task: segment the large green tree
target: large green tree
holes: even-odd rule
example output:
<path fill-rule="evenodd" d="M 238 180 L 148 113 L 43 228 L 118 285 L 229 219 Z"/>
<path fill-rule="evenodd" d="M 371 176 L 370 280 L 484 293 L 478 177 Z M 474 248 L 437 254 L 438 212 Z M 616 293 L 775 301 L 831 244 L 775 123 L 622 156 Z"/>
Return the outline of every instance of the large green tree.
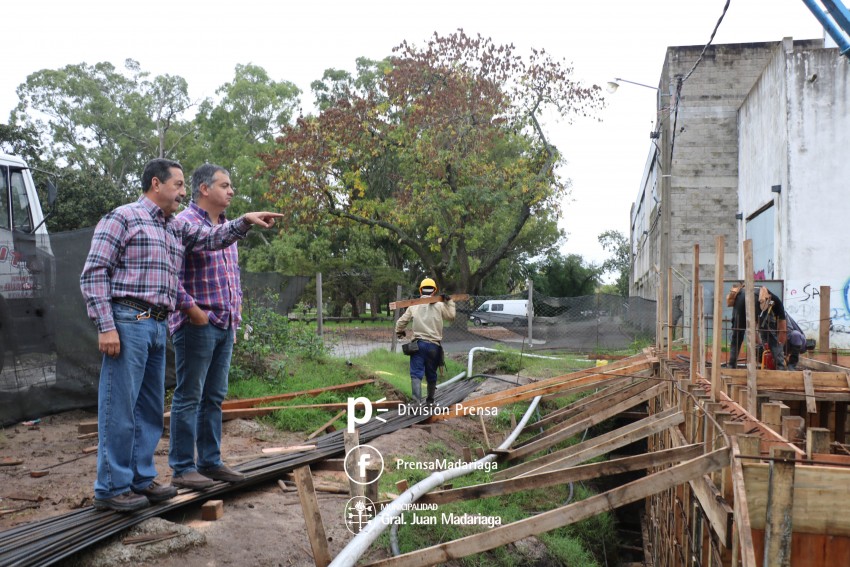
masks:
<path fill-rule="evenodd" d="M 538 50 L 524 58 L 515 54 L 512 46 L 499 46 L 481 37 L 469 37 L 461 31 L 447 36 L 436 35 L 422 49 L 404 42 L 389 60 L 380 64 L 361 60 L 369 75 L 359 82 L 341 73 L 326 73 L 317 92 L 320 112 L 285 128 L 275 150 L 265 161 L 273 177 L 271 191 L 292 224 L 314 223 L 328 217 L 363 226 L 413 252 L 423 273 L 434 276 L 444 288 L 477 293 L 500 263 L 550 248 L 560 236 L 555 226 L 569 183 L 555 172 L 561 156 L 549 142 L 538 118 L 546 108 L 566 117 L 592 112 L 600 103 L 598 86 L 583 87 L 571 78 L 571 68 Z"/>
<path fill-rule="evenodd" d="M 574 254 L 564 255 L 557 251 L 549 254 L 543 259 L 531 265 L 530 269 L 535 294 L 558 298 L 563 297 L 574 297 L 590 295 L 594 294 L 602 271 L 592 264 L 587 264 L 580 255 Z"/>
<path fill-rule="evenodd" d="M 629 279 L 631 267 L 631 254 L 628 240 L 621 232 L 614 230 L 609 230 L 602 233 L 598 236 L 598 240 L 605 251 L 610 254 L 609 258 L 604 261 L 602 265 L 603 272 L 612 274 L 616 276 L 616 280 L 614 284 L 616 293 L 624 297 L 628 297 L 629 293 Z"/>
<path fill-rule="evenodd" d="M 57 70 L 46 69 L 33 73 L 18 88 L 19 103 L 11 115 L 11 125 L 21 128 L 38 131 L 47 161 L 66 164 L 70 168 L 89 169 L 129 195 L 137 193 L 137 184 L 144 162 L 153 157 L 173 157 L 180 147 L 192 139 L 193 127 L 187 114 L 192 106 L 186 81 L 182 77 L 167 75 L 152 76 L 142 70 L 136 61 L 127 59 L 123 71 L 108 63 L 69 65 Z"/>

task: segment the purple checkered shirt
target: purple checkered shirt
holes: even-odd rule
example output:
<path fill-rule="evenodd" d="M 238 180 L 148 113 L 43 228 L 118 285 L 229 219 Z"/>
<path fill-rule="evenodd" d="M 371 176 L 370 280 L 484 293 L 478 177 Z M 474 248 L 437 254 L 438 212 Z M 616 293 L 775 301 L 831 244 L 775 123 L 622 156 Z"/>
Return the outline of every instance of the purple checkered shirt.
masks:
<path fill-rule="evenodd" d="M 172 335 L 189 319 L 182 311 L 197 305 L 208 314 L 211 324 L 223 329 L 228 329 L 232 324 L 234 333 L 241 321 L 241 306 L 242 296 L 237 246 L 235 244 L 221 250 L 213 251 L 194 251 L 187 253 L 180 281 L 181 285 L 177 295 L 176 311 L 169 316 L 169 328 Z M 181 212 L 177 217 L 193 224 L 199 224 L 210 227 L 214 226 L 208 213 L 192 201 L 187 209 Z M 223 213 L 219 219 L 220 224 L 227 221 Z"/>
<path fill-rule="evenodd" d="M 185 252 L 194 248 L 212 250 L 224 248 L 246 235 L 251 226 L 243 217 L 213 228 L 187 222 L 175 216 L 165 217 L 161 209 L 143 194 L 138 201 L 117 208 L 103 217 L 95 229 L 90 250 L 80 280 L 82 293 L 86 300 L 88 315 L 95 323 L 100 334 L 115 329 L 111 305 L 112 299 L 127 298 L 141 300 L 171 311 L 175 309 L 177 292 L 179 287 L 178 274 L 182 273 Z"/>

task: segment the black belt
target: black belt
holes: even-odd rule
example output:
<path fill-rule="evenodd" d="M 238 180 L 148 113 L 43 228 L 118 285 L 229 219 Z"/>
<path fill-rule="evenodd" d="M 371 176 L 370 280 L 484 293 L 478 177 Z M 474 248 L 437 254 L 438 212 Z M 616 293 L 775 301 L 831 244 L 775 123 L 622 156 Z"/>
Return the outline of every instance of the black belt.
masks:
<path fill-rule="evenodd" d="M 141 311 L 149 317 L 157 321 L 162 321 L 166 320 L 169 314 L 169 310 L 158 306 L 153 305 L 147 302 L 132 298 L 123 297 L 119 298 L 114 298 L 112 301 L 121 305 L 124 305 Z M 141 316 L 140 315 L 139 319 L 146 318 Z"/>

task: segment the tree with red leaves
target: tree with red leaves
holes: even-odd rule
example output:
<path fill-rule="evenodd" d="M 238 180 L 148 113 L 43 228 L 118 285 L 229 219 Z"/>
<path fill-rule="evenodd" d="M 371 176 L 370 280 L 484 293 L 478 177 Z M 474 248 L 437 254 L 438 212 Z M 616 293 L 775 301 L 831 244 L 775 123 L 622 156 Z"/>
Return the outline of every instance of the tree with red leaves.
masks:
<path fill-rule="evenodd" d="M 571 78 L 572 69 L 540 50 L 520 58 L 512 45 L 495 45 L 489 38 L 470 37 L 461 30 L 448 36 L 436 35 L 422 48 L 403 42 L 386 61 L 361 67 L 359 81 L 334 76 L 332 86 L 321 88 L 320 111 L 284 128 L 273 152 L 264 158 L 272 177 L 270 195 L 293 224 L 303 225 L 329 219 L 359 224 L 411 251 L 422 265 L 410 266 L 414 278 L 426 274 L 436 278 L 442 289 L 475 293 L 500 263 L 539 253 L 553 247 L 562 235 L 556 225 L 569 182 L 558 175 L 556 168 L 562 158 L 545 134 L 539 117 L 545 109 L 569 120 L 575 115 L 589 115 L 602 104 L 599 86 L 583 87 Z"/>

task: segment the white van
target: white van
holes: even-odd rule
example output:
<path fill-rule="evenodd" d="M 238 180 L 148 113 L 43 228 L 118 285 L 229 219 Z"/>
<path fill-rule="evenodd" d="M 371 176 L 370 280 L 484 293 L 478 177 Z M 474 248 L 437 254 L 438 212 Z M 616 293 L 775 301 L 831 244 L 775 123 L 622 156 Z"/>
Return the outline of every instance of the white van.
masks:
<path fill-rule="evenodd" d="M 479 326 L 489 324 L 494 324 L 506 326 L 518 326 L 527 325 L 528 311 L 528 299 L 507 299 L 505 300 L 495 299 L 486 301 L 470 314 L 470 319 L 475 326 Z"/>
<path fill-rule="evenodd" d="M 21 158 L 0 153 L 0 370 L 2 370 L 5 351 L 11 350 L 18 354 L 30 352 L 52 352 L 54 347 L 47 317 L 53 284 L 55 265 L 43 213 L 30 169 Z M 52 207 L 56 197 L 55 185 L 51 181 L 48 185 L 49 203 Z"/>

